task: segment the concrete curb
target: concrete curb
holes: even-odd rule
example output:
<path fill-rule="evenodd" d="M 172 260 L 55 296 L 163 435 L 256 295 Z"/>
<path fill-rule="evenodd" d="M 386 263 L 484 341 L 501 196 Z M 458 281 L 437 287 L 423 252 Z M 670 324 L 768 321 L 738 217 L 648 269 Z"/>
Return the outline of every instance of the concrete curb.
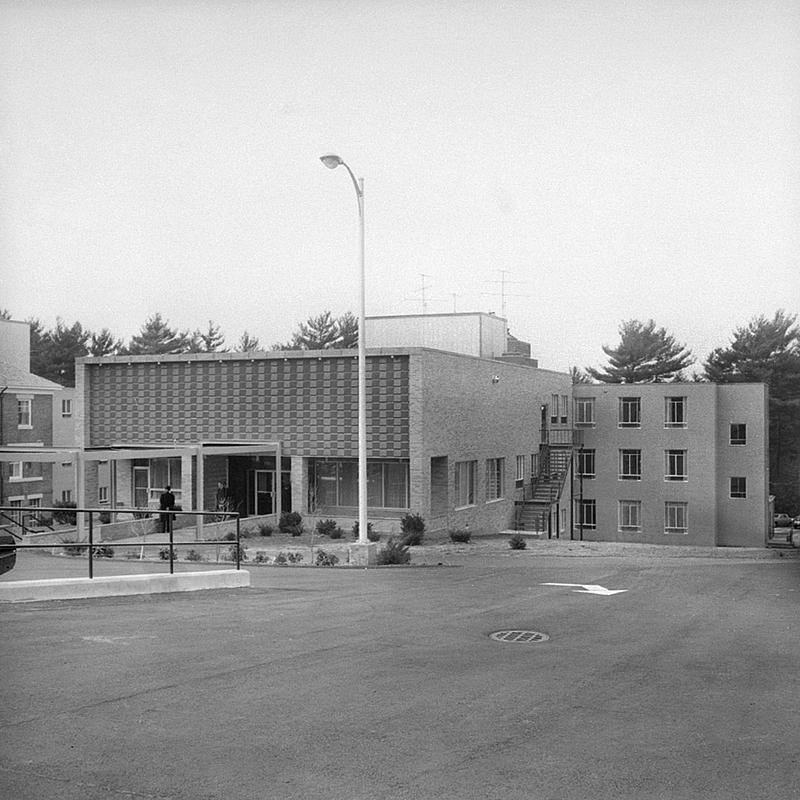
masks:
<path fill-rule="evenodd" d="M 171 574 L 153 574 L 118 576 L 109 576 L 94 578 L 75 578 L 34 580 L 0 583 L 0 602 L 29 602 L 133 595 L 193 591 L 227 588 L 241 588 L 250 586 L 250 573 L 245 570 L 228 569 L 199 572 L 188 572 Z"/>

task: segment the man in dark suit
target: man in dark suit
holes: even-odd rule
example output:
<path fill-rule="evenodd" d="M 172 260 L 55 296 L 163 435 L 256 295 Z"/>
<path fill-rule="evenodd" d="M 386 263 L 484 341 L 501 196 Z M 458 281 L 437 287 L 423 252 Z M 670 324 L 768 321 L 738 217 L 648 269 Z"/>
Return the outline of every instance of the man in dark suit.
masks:
<path fill-rule="evenodd" d="M 160 511 L 172 511 L 175 506 L 175 497 L 171 490 L 171 486 L 166 486 L 165 491 L 160 494 Z M 166 533 L 170 530 L 173 517 L 173 513 L 160 513 L 161 533 Z"/>

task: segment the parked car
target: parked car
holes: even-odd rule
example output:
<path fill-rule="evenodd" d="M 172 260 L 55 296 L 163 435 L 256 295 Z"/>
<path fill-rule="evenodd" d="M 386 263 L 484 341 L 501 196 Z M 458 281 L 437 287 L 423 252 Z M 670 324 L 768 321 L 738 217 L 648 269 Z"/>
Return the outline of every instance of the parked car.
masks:
<path fill-rule="evenodd" d="M 774 515 L 774 527 L 793 527 L 793 521 L 791 517 L 787 514 L 783 513 L 779 513 Z"/>
<path fill-rule="evenodd" d="M 0 574 L 10 571 L 15 566 L 16 560 L 16 554 L 15 539 L 11 534 L 4 532 L 0 532 Z"/>

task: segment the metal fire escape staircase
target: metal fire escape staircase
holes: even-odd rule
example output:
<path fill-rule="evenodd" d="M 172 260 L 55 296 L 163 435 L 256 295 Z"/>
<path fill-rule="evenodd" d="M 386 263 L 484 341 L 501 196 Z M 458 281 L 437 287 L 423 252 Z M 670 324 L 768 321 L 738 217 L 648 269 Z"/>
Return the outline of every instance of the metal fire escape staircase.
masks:
<path fill-rule="evenodd" d="M 521 497 L 515 501 L 515 529 L 520 530 L 551 534 L 556 533 L 551 522 L 552 513 L 560 504 L 572 470 L 573 452 L 579 445 L 578 439 L 582 431 L 570 429 L 552 429 L 544 428 L 542 432 L 541 442 L 538 454 L 534 454 L 530 481 L 522 487 Z M 568 503 L 570 498 L 564 498 Z"/>

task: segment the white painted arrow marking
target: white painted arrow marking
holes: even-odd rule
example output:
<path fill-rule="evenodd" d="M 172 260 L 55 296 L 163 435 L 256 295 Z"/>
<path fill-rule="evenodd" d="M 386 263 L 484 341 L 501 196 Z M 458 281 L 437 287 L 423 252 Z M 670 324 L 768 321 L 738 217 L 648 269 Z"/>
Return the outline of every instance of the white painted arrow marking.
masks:
<path fill-rule="evenodd" d="M 578 593 L 587 593 L 606 596 L 627 592 L 627 589 L 614 590 L 603 587 L 599 585 L 590 585 L 566 583 L 542 583 L 541 585 L 551 586 L 572 587 L 580 587 L 573 590 Z"/>

